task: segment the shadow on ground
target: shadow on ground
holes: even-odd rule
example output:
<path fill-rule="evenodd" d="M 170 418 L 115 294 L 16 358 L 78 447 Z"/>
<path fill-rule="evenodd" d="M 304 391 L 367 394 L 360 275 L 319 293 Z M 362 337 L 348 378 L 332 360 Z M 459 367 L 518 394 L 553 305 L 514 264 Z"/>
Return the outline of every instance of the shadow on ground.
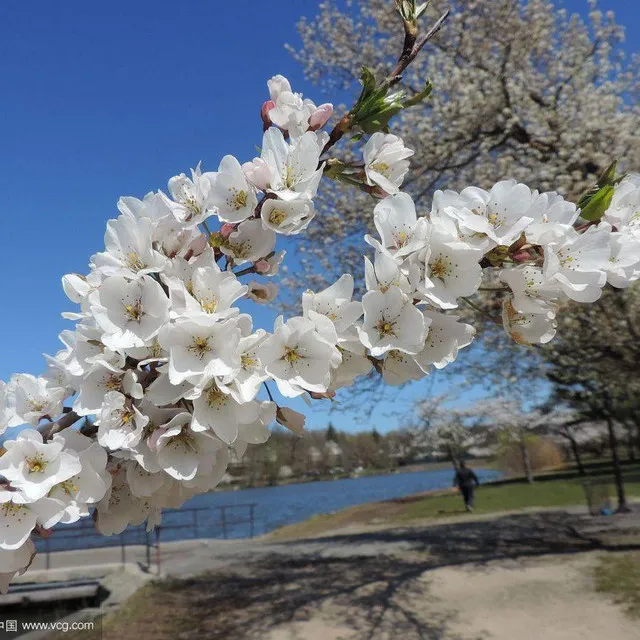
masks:
<path fill-rule="evenodd" d="M 436 568 L 466 564 L 479 571 L 488 563 L 498 560 L 523 561 L 528 558 L 550 554 L 572 554 L 593 550 L 621 551 L 640 549 L 640 513 L 606 518 L 589 518 L 560 512 L 504 516 L 493 520 L 450 523 L 427 527 L 398 529 L 312 539 L 271 546 L 275 551 L 249 564 L 235 564 L 220 571 L 164 585 L 162 593 L 153 595 L 168 606 L 183 609 L 180 638 L 279 639 L 327 640 L 332 637 L 362 640 L 392 638 L 479 640 L 480 636 L 464 637 L 450 634 L 448 627 L 456 615 L 436 613 L 437 594 L 428 591 L 429 572 Z"/>

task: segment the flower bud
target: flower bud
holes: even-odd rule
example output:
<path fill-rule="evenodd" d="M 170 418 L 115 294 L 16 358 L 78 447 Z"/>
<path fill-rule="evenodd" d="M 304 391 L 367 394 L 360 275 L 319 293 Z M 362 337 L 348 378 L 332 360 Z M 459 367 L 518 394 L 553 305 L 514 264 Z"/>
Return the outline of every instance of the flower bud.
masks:
<path fill-rule="evenodd" d="M 283 92 L 292 92 L 291 86 L 288 79 L 279 74 L 274 76 L 267 81 L 267 84 L 271 100 L 276 101 L 279 95 Z"/>
<path fill-rule="evenodd" d="M 301 435 L 304 433 L 305 417 L 304 415 L 294 410 L 287 407 L 281 407 L 277 407 L 276 419 L 278 423 L 287 428 L 297 435 Z"/>
<path fill-rule="evenodd" d="M 270 119 L 269 112 L 275 108 L 275 103 L 271 100 L 269 100 L 264 102 L 261 108 L 261 118 L 263 122 L 265 132 L 272 124 L 271 117 Z"/>
<path fill-rule="evenodd" d="M 255 263 L 254 267 L 256 272 L 260 274 L 265 274 L 269 272 L 271 268 L 271 265 L 265 260 L 260 260 Z"/>
<path fill-rule="evenodd" d="M 272 283 L 261 283 L 253 281 L 249 283 L 249 289 L 247 296 L 258 304 L 267 304 L 274 300 L 277 296 L 278 290 L 278 286 Z"/>
<path fill-rule="evenodd" d="M 219 231 L 220 236 L 225 239 L 229 237 L 235 230 L 235 225 L 230 223 L 226 223 L 221 226 L 221 227 Z"/>
<path fill-rule="evenodd" d="M 526 251 L 520 251 L 512 255 L 512 259 L 517 262 L 523 262 L 527 261 L 531 259 L 531 256 L 528 251 L 524 250 Z"/>
<path fill-rule="evenodd" d="M 316 108 L 309 118 L 309 126 L 311 131 L 315 131 L 323 127 L 328 121 L 333 113 L 333 105 L 330 103 L 325 103 Z"/>

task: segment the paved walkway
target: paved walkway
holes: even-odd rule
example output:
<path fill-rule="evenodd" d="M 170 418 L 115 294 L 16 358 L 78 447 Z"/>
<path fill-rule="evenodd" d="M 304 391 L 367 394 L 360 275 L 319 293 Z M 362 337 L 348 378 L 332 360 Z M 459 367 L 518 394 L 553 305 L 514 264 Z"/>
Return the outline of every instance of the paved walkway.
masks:
<path fill-rule="evenodd" d="M 334 558 L 391 556 L 428 550 L 432 554 L 437 551 L 450 559 L 455 555 L 457 561 L 468 561 L 559 552 L 621 548 L 640 542 L 640 504 L 635 504 L 632 513 L 607 517 L 589 517 L 582 506 L 563 510 L 542 510 L 503 514 L 474 515 L 412 523 L 402 527 L 385 525 L 351 526 L 318 537 L 277 543 L 267 535 L 252 539 L 230 540 L 208 539 L 176 541 L 161 543 L 159 557 L 155 549 L 151 550 L 150 573 L 157 573 L 158 558 L 163 576 L 187 577 L 209 570 L 229 566 L 239 562 L 259 561 L 270 556 L 296 558 Z M 91 576 L 104 575 L 106 569 L 122 565 L 122 547 L 106 547 L 94 549 L 52 552 L 49 561 L 51 570 L 47 573 L 45 553 L 38 554 L 28 572 L 18 579 L 22 582 L 46 579 L 47 575 L 56 577 L 65 572 L 75 576 Z M 144 545 L 125 547 L 124 560 L 147 570 L 147 550 Z"/>
<path fill-rule="evenodd" d="M 267 536 L 251 540 L 204 540 L 173 542 L 161 544 L 161 566 L 164 575 L 190 579 L 180 584 L 179 594 L 167 592 L 149 613 L 155 619 L 166 606 L 191 625 L 180 634 L 181 639 L 220 638 L 227 640 L 392 640 L 402 635 L 403 640 L 603 640 L 640 640 L 640 625 L 628 619 L 612 601 L 593 590 L 593 573 L 603 553 L 640 549 L 638 513 L 595 520 L 578 512 L 556 511 L 458 518 L 403 527 L 351 527 L 319 537 L 278 543 Z M 146 548 L 140 546 L 127 548 L 128 575 L 120 573 L 120 548 L 52 553 L 52 571 L 41 571 L 45 559 L 40 556 L 22 580 L 108 575 L 103 584 L 115 595 L 111 602 L 119 602 L 153 575 L 155 566 L 146 574 L 131 563 L 146 564 Z M 104 640 L 139 640 L 152 622 L 144 617 L 134 625 L 105 632 Z"/>

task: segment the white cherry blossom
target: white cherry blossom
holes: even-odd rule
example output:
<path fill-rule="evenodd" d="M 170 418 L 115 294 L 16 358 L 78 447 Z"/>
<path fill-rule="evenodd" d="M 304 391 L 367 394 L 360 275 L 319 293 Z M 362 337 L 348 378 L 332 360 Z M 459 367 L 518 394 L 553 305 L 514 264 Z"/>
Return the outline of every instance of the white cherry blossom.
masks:
<path fill-rule="evenodd" d="M 284 200 L 293 200 L 299 198 L 311 199 L 315 196 L 323 171 L 322 167 L 318 168 L 319 160 L 324 144 L 321 137 L 316 133 L 308 131 L 298 138 L 287 143 L 280 128 L 271 127 L 265 132 L 263 137 L 261 159 L 269 167 L 270 175 L 268 185 L 268 189 Z"/>
<path fill-rule="evenodd" d="M 512 305 L 518 312 L 528 314 L 541 313 L 545 314 L 550 311 L 555 311 L 556 307 L 553 301 L 564 297 L 559 282 L 554 279 L 547 279 L 542 268 L 529 265 L 524 265 L 519 267 L 504 269 L 499 274 L 500 279 L 508 285 L 513 294 Z"/>
<path fill-rule="evenodd" d="M 302 305 L 303 313 L 307 318 L 310 310 L 328 318 L 334 325 L 338 335 L 342 334 L 354 324 L 363 314 L 362 302 L 352 300 L 354 286 L 353 275 L 344 273 L 337 281 L 325 289 L 317 293 L 310 290 L 305 291 L 302 296 Z"/>
<path fill-rule="evenodd" d="M 453 238 L 438 224 L 434 224 L 432 231 L 428 250 L 421 254 L 420 259 L 424 264 L 424 276 L 419 291 L 429 300 L 444 309 L 455 308 L 458 304 L 458 298 L 472 295 L 479 288 L 482 278 L 482 269 L 479 263 L 483 253 L 468 245 Z"/>
<path fill-rule="evenodd" d="M 7 550 L 17 550 L 23 547 L 27 542 L 32 531 L 38 525 L 46 529 L 53 527 L 60 519 L 63 513 L 64 505 L 59 501 L 52 498 L 45 497 L 32 501 L 25 497 L 21 492 L 0 490 L 0 549 Z"/>
<path fill-rule="evenodd" d="M 544 277 L 548 280 L 554 280 L 558 282 L 561 289 L 569 298 L 581 302 L 594 302 L 600 297 L 602 288 L 606 282 L 606 275 L 605 271 L 611 252 L 608 229 L 591 226 L 581 235 L 572 228 L 568 228 L 560 239 L 549 244 L 545 249 L 545 257 L 543 269 Z"/>
<path fill-rule="evenodd" d="M 310 99 L 303 99 L 301 94 L 293 92 L 289 82 L 283 75 L 278 75 L 271 78 L 267 83 L 273 107 L 268 112 L 269 119 L 276 126 L 288 132 L 294 138 L 302 135 L 309 129 L 311 116 L 316 112 L 317 107 Z"/>
<path fill-rule="evenodd" d="M 377 291 L 369 291 L 363 296 L 364 319 L 362 327 L 358 327 L 358 331 L 361 342 L 368 348 L 373 356 L 379 356 L 394 349 L 407 353 L 414 354 L 419 352 L 423 347 L 427 328 L 427 324 L 423 315 L 399 289 L 394 287 L 385 292 Z"/>
<path fill-rule="evenodd" d="M 178 221 L 189 226 L 195 226 L 203 221 L 214 212 L 210 198 L 211 182 L 203 176 L 199 165 L 191 171 L 191 179 L 183 173 L 173 177 L 169 180 L 168 187 L 172 199 L 165 197 L 165 201 L 175 217 Z"/>
<path fill-rule="evenodd" d="M 429 241 L 430 226 L 426 218 L 418 218 L 413 201 L 407 193 L 399 193 L 389 196 L 377 204 L 374 210 L 374 222 L 381 239 L 381 242 L 367 235 L 364 239 L 376 249 L 383 252 L 387 252 L 399 261 L 411 253 L 426 247 Z"/>
<path fill-rule="evenodd" d="M 112 276 L 104 281 L 100 289 L 91 294 L 91 308 L 97 323 L 103 332 L 101 340 L 104 345 L 114 351 L 130 348 L 147 346 L 169 319 L 169 300 L 158 282 L 149 276 L 143 276 L 136 280 L 130 281 L 120 276 Z"/>
<path fill-rule="evenodd" d="M 186 381 L 196 384 L 211 377 L 230 375 L 240 367 L 240 358 L 237 349 L 241 335 L 236 319 L 231 319 L 221 322 L 211 315 L 192 319 L 184 318 L 171 325 L 166 325 L 161 332 L 159 338 L 160 343 L 169 353 L 168 372 L 171 383 L 176 385 Z"/>
<path fill-rule="evenodd" d="M 231 257 L 236 264 L 242 264 L 246 262 L 253 262 L 268 257 L 275 247 L 275 234 L 273 230 L 265 228 L 261 219 L 250 219 L 239 224 L 236 230 L 232 232 L 221 246 L 221 251 L 225 254 Z"/>
<path fill-rule="evenodd" d="M 622 288 L 628 287 L 640 278 L 640 234 L 637 236 L 627 232 L 627 227 L 624 232 L 610 233 L 611 250 L 611 254 L 605 268 L 608 283 L 615 287 Z"/>
<path fill-rule="evenodd" d="M 301 317 L 294 317 L 285 322 L 280 316 L 276 321 L 273 335 L 269 336 L 261 345 L 258 353 L 267 373 L 275 380 L 282 395 L 289 397 L 294 397 L 306 391 L 325 392 L 330 382 L 330 370 L 338 366 L 341 361 L 340 353 L 335 346 L 327 342 L 319 334 L 314 323 L 308 319 Z"/>
<path fill-rule="evenodd" d="M 312 200 L 301 198 L 294 200 L 278 200 L 270 198 L 265 201 L 261 209 L 260 215 L 264 226 L 278 233 L 285 235 L 293 235 L 299 233 L 307 227 L 316 214 Z"/>
<path fill-rule="evenodd" d="M 96 254 L 91 258 L 91 266 L 103 276 L 124 276 L 130 278 L 134 278 L 150 273 L 163 271 L 167 259 L 154 249 L 152 245 L 152 240 L 154 228 L 153 222 L 147 218 L 135 219 L 129 216 L 121 215 L 117 219 L 108 221 L 105 237 L 105 252 Z M 87 285 L 93 284 L 87 280 Z"/>
<path fill-rule="evenodd" d="M 437 191 L 434 195 L 433 210 L 437 212 L 446 208 L 457 217 L 459 226 L 468 233 L 483 234 L 499 245 L 509 245 L 518 239 L 527 226 L 532 222 L 531 208 L 537 195 L 525 185 L 511 179 L 495 183 L 490 192 L 474 187 L 468 187 L 458 194 L 452 191 Z"/>
<path fill-rule="evenodd" d="M 82 467 L 77 455 L 63 450 L 63 441 L 45 443 L 39 431 L 26 429 L 19 433 L 15 440 L 6 441 L 3 446 L 7 451 L 0 458 L 0 474 L 4 477 L 30 501 L 34 501 L 46 496 L 53 486 L 70 478 L 80 472 Z"/>
<path fill-rule="evenodd" d="M 414 151 L 405 147 L 402 139 L 395 135 L 376 132 L 369 139 L 363 148 L 363 152 L 367 182 L 371 186 L 376 185 L 389 195 L 397 193 L 409 168 L 408 158 L 414 155 Z"/>
<path fill-rule="evenodd" d="M 616 186 L 610 203 L 604 215 L 604 220 L 608 222 L 619 231 L 625 227 L 631 229 L 634 234 L 640 235 L 640 174 L 636 173 L 630 173 Z"/>
<path fill-rule="evenodd" d="M 216 213 L 220 220 L 230 223 L 239 223 L 252 215 L 257 205 L 257 199 L 254 188 L 249 184 L 240 164 L 234 156 L 228 155 L 222 158 L 217 172 L 205 173 L 203 177 L 210 181 L 209 202 L 216 208 Z"/>
<path fill-rule="evenodd" d="M 238 402 L 230 392 L 225 387 L 214 380 L 205 387 L 201 395 L 194 400 L 193 421 L 191 427 L 194 432 L 211 431 L 224 442 L 231 444 L 237 439 L 240 424 L 249 424 L 254 422 L 258 419 L 259 411 L 259 404 L 254 401 L 243 403 Z"/>
<path fill-rule="evenodd" d="M 190 428 L 192 417 L 189 412 L 183 412 L 174 417 L 171 421 L 159 430 L 155 442 L 155 449 L 159 466 L 172 477 L 178 480 L 192 480 L 198 472 L 199 468 L 211 457 L 215 457 L 215 453 L 223 444 L 208 432 L 195 432 Z"/>
<path fill-rule="evenodd" d="M 513 339 L 517 343 L 525 345 L 540 344 L 544 344 L 550 341 L 555 335 L 557 323 L 553 312 L 528 314 L 521 313 L 516 310 L 514 306 L 511 298 L 507 298 L 503 303 L 502 319 L 505 330 Z"/>
<path fill-rule="evenodd" d="M 27 539 L 24 544 L 16 549 L 8 549 L 0 548 L 0 593 L 7 594 L 9 589 L 9 585 L 11 581 L 16 575 L 20 575 L 24 573 L 30 565 L 36 554 L 35 545 L 31 539 Z"/>
<path fill-rule="evenodd" d="M 141 413 L 137 407 L 121 393 L 113 391 L 105 395 L 99 419 L 98 436 L 98 441 L 102 446 L 112 450 L 135 447 L 143 437 L 145 427 L 150 419 Z"/>
<path fill-rule="evenodd" d="M 425 376 L 425 372 L 416 362 L 413 356 L 407 354 L 397 350 L 392 350 L 385 353 L 382 365 L 382 376 L 385 383 L 394 386 L 400 385 L 412 380 L 420 380 Z"/>
<path fill-rule="evenodd" d="M 5 397 L 9 402 L 10 410 L 7 421 L 7 426 L 17 426 L 26 423 L 37 426 L 41 419 L 47 416 L 52 419 L 61 414 L 63 401 L 68 394 L 65 388 L 51 385 L 46 379 L 28 374 L 16 374 L 10 379 L 9 388 L 5 389 Z"/>
<path fill-rule="evenodd" d="M 181 278 L 170 278 L 166 280 L 170 291 L 171 307 L 171 317 L 180 318 L 186 316 L 194 318 L 198 316 L 206 315 L 221 319 L 235 315 L 239 312 L 233 308 L 233 303 L 247 293 L 248 287 L 240 282 L 231 271 L 223 271 L 215 264 L 195 269 L 186 284 Z"/>
<path fill-rule="evenodd" d="M 475 334 L 475 329 L 470 325 L 459 321 L 459 317 L 432 310 L 424 309 L 423 313 L 428 324 L 428 330 L 423 349 L 413 356 L 416 362 L 424 372 L 428 374 L 431 364 L 438 369 L 441 369 L 456 360 L 459 350 L 467 346 L 473 341 Z"/>

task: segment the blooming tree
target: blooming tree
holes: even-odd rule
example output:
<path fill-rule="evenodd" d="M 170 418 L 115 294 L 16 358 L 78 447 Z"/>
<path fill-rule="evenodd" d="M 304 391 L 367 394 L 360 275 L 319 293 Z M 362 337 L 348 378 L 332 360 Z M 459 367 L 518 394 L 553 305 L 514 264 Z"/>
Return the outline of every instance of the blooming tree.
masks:
<path fill-rule="evenodd" d="M 420 456 L 436 456 L 450 460 L 456 471 L 460 462 L 469 453 L 470 449 L 483 443 L 484 435 L 467 423 L 467 413 L 462 410 L 447 408 L 444 403 L 449 399 L 444 395 L 419 400 L 415 405 L 415 417 L 412 424 L 406 427 L 405 431 L 410 437 L 413 450 Z"/>
<path fill-rule="evenodd" d="M 5 582 L 28 566 L 33 552 L 32 536 L 42 534 L 57 524 L 91 515 L 103 535 L 121 532 L 130 524 L 158 525 L 163 508 L 178 507 L 189 497 L 212 490 L 224 475 L 231 450 L 240 457 L 249 444 L 265 443 L 274 420 L 301 433 L 305 417 L 275 402 L 269 385 L 275 385 L 283 398 L 325 399 L 373 369 L 390 385 L 423 377 L 450 364 L 474 336 L 474 327 L 459 320 L 455 310 L 478 291 L 486 277 L 498 277 L 511 292 L 503 304 L 504 330 L 520 344 L 539 344 L 554 338 L 558 302 L 568 298 L 588 303 L 598 299 L 607 281 L 620 288 L 640 278 L 640 176 L 619 177 L 612 169 L 578 207 L 554 192 L 541 193 L 507 178 L 488 190 L 438 191 L 430 207 L 416 207 L 409 193 L 401 191 L 412 153 L 388 128 L 391 117 L 424 101 L 431 89 L 430 82 L 410 97 L 398 86 L 402 75 L 446 19 L 446 13 L 424 34 L 418 26 L 425 7 L 412 0 L 397 0 L 405 42 L 396 64 L 381 81 L 365 68 L 360 97 L 329 132 L 323 131 L 333 108 L 303 99 L 281 75 L 268 81 L 269 97 L 261 111 L 264 128 L 260 156 L 241 164 L 234 156 L 223 157 L 216 171 L 193 170 L 170 178 L 167 191 L 119 199 L 119 217 L 106 223 L 105 250 L 91 257 L 87 275 L 70 274 L 63 278 L 64 291 L 78 309 L 64 314 L 76 327 L 61 332 L 62 350 L 47 359 L 47 370 L 38 377 L 21 373 L 0 385 L 0 428 L 29 424 L 14 440 L 6 441 L 0 458 L 1 490 L 0 569 Z M 244 297 L 260 303 L 272 299 L 277 288 L 267 281 L 245 281 L 245 277 L 275 278 L 285 253 L 277 248 L 277 237 L 301 234 L 316 216 L 314 200 L 322 182 L 343 179 L 378 198 L 372 214 L 377 235 L 364 238 L 373 251 L 366 261 L 365 295 L 354 301 L 354 278 L 347 272 L 326 290 L 304 293 L 301 315 L 277 319 L 271 332 L 255 327 L 251 316 L 238 307 Z M 331 156 L 335 144 L 346 135 L 363 140 L 364 164 Z"/>
<path fill-rule="evenodd" d="M 404 182 L 418 206 L 428 210 L 435 190 L 448 188 L 459 191 L 471 184 L 488 189 L 506 175 L 543 192 L 554 190 L 570 199 L 577 198 L 616 157 L 636 171 L 640 165 L 640 104 L 637 99 L 640 82 L 640 63 L 623 48 L 624 30 L 612 14 L 590 0 L 583 15 L 572 14 L 557 0 L 433 0 L 426 12 L 437 17 L 448 6 L 452 10 L 444 29 L 431 40 L 429 55 L 419 57 L 403 75 L 400 85 L 412 95 L 422 89 L 423 78 L 430 77 L 436 89 L 430 99 L 400 114 L 393 131 L 415 153 L 413 169 Z M 324 1 L 318 5 L 317 11 L 297 24 L 303 46 L 291 50 L 309 78 L 327 92 L 352 87 L 359 77 L 362 63 L 381 76 L 397 56 L 396 18 L 389 0 L 362 0 L 358 2 Z M 303 269 L 289 275 L 292 287 L 322 286 L 344 271 L 359 272 L 362 267 L 359 242 L 362 235 L 373 228 L 372 220 L 361 213 L 367 206 L 367 195 L 340 182 L 327 185 L 319 197 L 324 213 L 304 236 L 296 238 Z M 343 153 L 360 160 L 359 151 L 346 144 Z"/>

